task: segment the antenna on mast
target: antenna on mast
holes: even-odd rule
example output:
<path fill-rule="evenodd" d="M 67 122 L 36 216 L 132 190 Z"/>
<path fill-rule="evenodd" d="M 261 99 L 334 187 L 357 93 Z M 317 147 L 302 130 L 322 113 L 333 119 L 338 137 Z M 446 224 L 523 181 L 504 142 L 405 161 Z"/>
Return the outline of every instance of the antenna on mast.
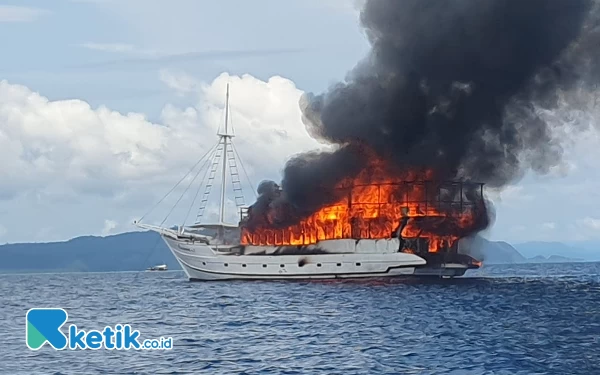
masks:
<path fill-rule="evenodd" d="M 229 82 L 227 85 L 226 97 L 225 112 L 225 117 L 224 134 L 218 134 L 220 137 L 222 143 L 223 141 L 223 163 L 222 170 L 221 191 L 220 198 L 219 225 L 224 223 L 225 192 L 226 188 L 226 178 L 227 158 L 226 160 L 228 143 L 234 135 L 228 135 L 228 128 L 229 106 Z"/>

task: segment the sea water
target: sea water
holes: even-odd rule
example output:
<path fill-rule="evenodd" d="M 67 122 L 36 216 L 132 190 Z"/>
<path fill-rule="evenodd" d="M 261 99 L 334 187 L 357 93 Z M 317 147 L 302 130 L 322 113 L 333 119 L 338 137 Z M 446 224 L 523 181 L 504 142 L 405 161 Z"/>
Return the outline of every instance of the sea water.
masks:
<path fill-rule="evenodd" d="M 2 324 L 0 355 L 0 372 L 8 374 L 175 374 L 179 373 L 210 374 L 600 374 L 600 262 L 538 265 L 487 266 L 460 279 L 448 280 L 393 279 L 388 280 L 286 282 L 188 282 L 180 271 L 125 273 L 0 275 L 0 320 Z M 68 325 L 76 325 L 78 330 L 101 330 L 105 327 L 127 324 L 146 338 L 172 338 L 172 348 L 165 350 L 53 349 L 48 343 L 35 351 L 26 346 L 26 314 L 30 308 L 63 308 L 68 314 L 68 321 L 62 329 L 68 335 Z"/>

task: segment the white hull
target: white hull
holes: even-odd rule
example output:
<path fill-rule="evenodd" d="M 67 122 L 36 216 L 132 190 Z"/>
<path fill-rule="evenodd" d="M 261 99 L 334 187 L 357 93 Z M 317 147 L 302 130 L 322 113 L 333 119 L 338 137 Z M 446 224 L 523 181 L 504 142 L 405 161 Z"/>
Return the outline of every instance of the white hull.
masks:
<path fill-rule="evenodd" d="M 168 236 L 162 236 L 166 243 L 191 281 L 220 280 L 249 280 L 318 279 L 357 278 L 376 278 L 418 275 L 425 276 L 453 277 L 463 275 L 468 266 L 460 264 L 449 264 L 434 269 L 426 266 L 426 261 L 417 255 L 398 252 L 368 253 L 339 253 L 296 255 L 240 255 L 224 252 L 216 246 L 182 240 L 176 240 Z"/>

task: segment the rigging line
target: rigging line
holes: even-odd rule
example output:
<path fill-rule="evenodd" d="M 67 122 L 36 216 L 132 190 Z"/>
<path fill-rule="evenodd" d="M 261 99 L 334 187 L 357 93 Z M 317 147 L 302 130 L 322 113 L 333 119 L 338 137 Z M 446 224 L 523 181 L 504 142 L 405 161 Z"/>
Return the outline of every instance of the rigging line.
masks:
<path fill-rule="evenodd" d="M 194 177 L 190 182 L 186 188 L 182 193 L 181 195 L 175 203 L 167 215 L 163 220 L 160 225 L 161 226 L 164 224 L 175 208 L 179 203 L 194 182 L 196 180 L 202 169 L 202 168 L 198 170 L 198 171 Z M 218 146 L 222 143 L 219 141 L 213 148 L 213 149 L 218 150 Z M 212 156 L 211 159 L 212 161 Z"/>
<path fill-rule="evenodd" d="M 154 206 L 139 219 L 138 222 L 139 223 L 148 215 L 168 196 L 174 191 L 177 187 L 200 163 L 203 159 L 217 147 L 219 143 L 218 143 L 212 147 L 205 153 L 177 183 L 177 184 L 170 189 Z"/>
<path fill-rule="evenodd" d="M 199 192 L 203 185 L 203 183 L 211 168 L 209 166 L 211 165 L 215 158 L 217 154 L 217 150 L 215 149 L 212 155 L 209 159 L 206 160 L 204 166 L 199 170 L 201 170 L 206 166 L 207 166 L 206 170 L 198 186 L 196 193 L 183 222 L 182 227 L 184 227 L 187 220 L 197 198 L 199 194 Z"/>
<path fill-rule="evenodd" d="M 231 142 L 231 144 L 232 148 L 237 156 L 243 171 L 252 189 L 253 194 L 256 200 L 258 198 L 257 195 L 256 189 L 254 187 L 249 177 L 242 160 L 233 142 Z"/>
<path fill-rule="evenodd" d="M 209 154 L 213 154 L 205 160 L 203 166 L 199 169 L 194 178 L 186 190 L 183 192 L 182 197 L 189 188 L 189 187 L 197 177 L 202 170 L 207 164 L 208 162 L 212 160 L 217 151 L 218 146 L 220 142 L 219 142 L 208 151 L 196 164 L 190 171 L 186 176 L 190 174 L 190 172 Z M 160 234 L 149 252 L 147 253 L 143 263 L 141 265 L 143 268 L 146 263 L 147 264 L 149 260 L 154 253 L 161 239 Z M 161 227 L 170 215 L 177 204 L 181 200 L 181 196 L 180 199 L 175 204 L 167 216 L 160 225 Z M 141 272 L 134 277 L 134 283 L 138 277 Z M 175 187 L 184 180 L 182 179 Z"/>
<path fill-rule="evenodd" d="M 179 198 L 177 200 L 167 215 L 163 220 L 159 226 L 161 226 L 164 224 L 175 208 L 179 203 L 185 195 L 185 194 L 189 189 L 194 182 L 195 181 L 202 170 L 202 168 L 198 170 L 198 171 L 194 177 L 190 182 Z"/>

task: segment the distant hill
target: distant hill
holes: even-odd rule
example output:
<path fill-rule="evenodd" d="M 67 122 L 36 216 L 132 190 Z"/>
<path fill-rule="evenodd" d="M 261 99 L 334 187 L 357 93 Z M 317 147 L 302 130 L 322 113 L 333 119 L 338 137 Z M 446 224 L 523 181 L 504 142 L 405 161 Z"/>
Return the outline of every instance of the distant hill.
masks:
<path fill-rule="evenodd" d="M 122 234 L 104 237 L 88 236 L 78 237 L 65 242 L 12 244 L 0 245 L 0 273 L 33 272 L 88 272 L 133 271 L 143 270 L 152 265 L 165 264 L 171 269 L 180 269 L 179 265 L 159 235 L 153 232 L 131 232 Z M 545 243 L 530 243 L 517 245 L 518 250 L 504 241 L 489 241 L 481 237 L 461 241 L 461 247 L 468 246 L 472 255 L 488 264 L 509 264 L 537 262 L 565 262 L 594 259 L 578 256 L 579 259 L 573 259 L 578 253 L 571 254 L 568 246 L 561 244 L 550 246 Z M 555 254 L 548 258 L 540 254 Z M 548 250 L 537 254 L 543 249 Z M 586 250 L 590 255 L 593 251 Z"/>
<path fill-rule="evenodd" d="M 521 247 L 525 244 L 514 246 L 502 241 L 490 241 L 481 237 L 477 236 L 469 240 L 462 240 L 461 245 L 473 250 L 465 251 L 478 259 L 482 259 L 487 264 L 510 264 L 533 263 L 561 263 L 570 262 L 593 261 L 589 256 L 586 257 L 576 256 L 582 254 L 575 251 L 571 252 L 569 247 L 563 244 L 557 243 L 563 246 L 550 247 L 544 246 L 541 242 L 538 251 L 521 251 Z M 591 250 L 588 255 L 594 254 Z M 556 251 L 561 249 L 565 251 Z M 527 244 L 535 244 L 532 242 Z"/>
<path fill-rule="evenodd" d="M 573 242 L 566 244 L 559 242 L 549 242 L 533 241 L 513 245 L 517 250 L 527 258 L 539 258 L 540 256 L 545 257 L 550 254 L 555 257 L 576 258 L 588 261 L 600 261 L 600 242 L 587 241 L 585 242 Z"/>
<path fill-rule="evenodd" d="M 87 236 L 79 237 L 63 242 L 9 244 L 0 246 L 0 273 L 29 272 L 91 272 L 143 270 L 150 266 L 157 264 L 166 264 L 171 269 L 180 269 L 179 264 L 158 234 L 153 232 L 132 232 L 104 237 Z"/>
<path fill-rule="evenodd" d="M 475 258 L 480 259 L 489 264 L 504 264 L 523 263 L 527 262 L 527 259 L 509 244 L 503 241 L 490 241 L 479 236 L 469 240 L 462 240 L 460 244 L 462 249 L 464 243 L 464 247 L 471 249 L 466 253 L 470 253 Z"/>

